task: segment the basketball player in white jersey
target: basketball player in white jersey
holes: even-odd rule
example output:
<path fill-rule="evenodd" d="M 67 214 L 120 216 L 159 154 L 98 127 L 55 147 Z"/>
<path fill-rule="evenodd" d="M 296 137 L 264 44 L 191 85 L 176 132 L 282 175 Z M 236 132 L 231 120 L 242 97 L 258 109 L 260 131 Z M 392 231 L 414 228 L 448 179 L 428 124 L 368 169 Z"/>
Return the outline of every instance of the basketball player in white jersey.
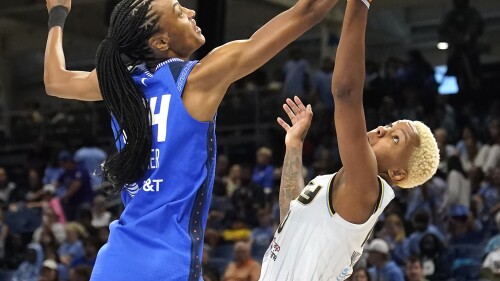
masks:
<path fill-rule="evenodd" d="M 332 91 L 335 103 L 335 124 L 343 167 L 335 174 L 315 177 L 304 189 L 302 170 L 302 145 L 313 115 L 310 106 L 305 107 L 297 97 L 294 101 L 288 99 L 283 107 L 291 121 L 291 127 L 281 119 L 277 121 L 287 132 L 285 140 L 286 152 L 283 167 L 279 198 L 280 210 L 280 225 L 264 257 L 260 280 L 266 281 L 311 280 L 344 280 L 352 274 L 352 268 L 362 254 L 363 247 L 379 216 L 394 196 L 391 186 L 409 188 L 425 183 L 435 172 L 439 162 L 439 153 L 436 142 L 429 128 L 421 122 L 403 120 L 379 127 L 367 133 L 362 101 L 365 69 L 364 40 L 369 3 L 364 0 L 348 0 L 333 76 Z"/>

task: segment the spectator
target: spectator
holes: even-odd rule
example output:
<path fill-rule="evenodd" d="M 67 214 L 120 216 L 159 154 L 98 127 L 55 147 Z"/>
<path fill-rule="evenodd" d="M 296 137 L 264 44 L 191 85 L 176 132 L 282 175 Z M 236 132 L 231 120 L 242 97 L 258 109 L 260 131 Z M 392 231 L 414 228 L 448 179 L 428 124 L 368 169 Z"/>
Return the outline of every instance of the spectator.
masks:
<path fill-rule="evenodd" d="M 47 259 L 43 262 L 42 266 L 41 275 L 38 281 L 57 281 L 59 280 L 58 273 L 58 265 L 56 261 L 52 259 Z"/>
<path fill-rule="evenodd" d="M 312 79 L 312 95 L 315 101 L 318 101 L 315 105 L 315 112 L 322 112 L 325 116 L 329 116 L 330 119 L 333 113 L 334 104 L 331 91 L 331 84 L 334 66 L 334 64 L 330 58 L 326 58 L 322 60 L 320 69 L 313 74 Z M 323 124 L 322 120 L 317 120 L 316 124 L 317 123 Z"/>
<path fill-rule="evenodd" d="M 92 218 L 91 225 L 95 228 L 106 227 L 110 224 L 111 220 L 111 214 L 108 210 L 107 212 L 106 203 L 106 198 L 102 195 L 98 195 L 94 197 L 92 211 Z"/>
<path fill-rule="evenodd" d="M 302 50 L 299 48 L 292 48 L 289 54 L 289 57 L 284 66 L 283 71 L 285 75 L 285 80 L 283 86 L 283 94 L 285 98 L 292 98 L 296 96 L 300 97 L 304 102 L 305 95 L 308 91 L 309 75 L 309 63 L 304 57 Z"/>
<path fill-rule="evenodd" d="M 352 275 L 345 281 L 371 281 L 371 279 L 367 269 L 363 267 L 355 267 L 353 272 Z"/>
<path fill-rule="evenodd" d="M 438 237 L 440 241 L 444 241 L 445 237 L 437 227 L 430 223 L 430 218 L 428 212 L 417 212 L 413 217 L 413 222 L 414 232 L 406 239 L 405 244 L 405 254 L 408 256 L 415 255 L 419 253 L 419 245 L 422 238 L 425 234 L 430 233 L 434 234 Z"/>
<path fill-rule="evenodd" d="M 25 198 L 26 201 L 39 201 L 41 198 L 43 194 L 43 184 L 41 178 L 37 169 L 31 168 L 28 171 L 28 178 L 27 187 L 28 185 L 27 192 Z"/>
<path fill-rule="evenodd" d="M 70 221 L 75 219 L 78 208 L 85 204 L 91 204 L 92 196 L 92 190 L 90 181 L 90 177 L 87 171 L 77 166 L 73 159 L 72 155 L 66 151 L 62 151 L 59 156 L 60 163 L 64 171 L 62 175 L 59 178 L 57 184 L 57 189 L 56 193 L 62 202 L 66 217 Z"/>
<path fill-rule="evenodd" d="M 53 235 L 55 239 L 54 243 L 60 244 L 64 242 L 66 238 L 66 232 L 63 224 L 59 222 L 55 213 L 52 208 L 44 208 L 42 214 L 42 225 L 35 230 L 33 234 L 32 241 L 34 243 L 43 243 L 42 234 L 45 232 L 49 232 Z"/>
<path fill-rule="evenodd" d="M 217 158 L 216 166 L 215 171 L 215 177 L 213 191 L 213 195 L 216 196 L 226 196 L 227 194 L 227 190 L 226 183 L 224 179 L 227 173 L 229 162 L 229 160 L 227 156 L 223 155 L 219 155 Z"/>
<path fill-rule="evenodd" d="M 478 193 L 482 199 L 484 203 L 485 210 L 488 214 L 499 210 L 500 194 L 500 166 L 493 169 L 490 175 L 489 179 L 480 189 Z"/>
<path fill-rule="evenodd" d="M 451 260 L 449 254 L 443 244 L 436 235 L 431 233 L 427 233 L 421 238 L 419 245 L 419 252 L 421 257 L 421 261 L 423 266 L 423 273 L 428 279 L 432 281 L 436 281 L 447 280 L 451 275 L 451 266 L 450 268 Z"/>
<path fill-rule="evenodd" d="M 465 127 L 462 131 L 462 139 L 457 143 L 456 148 L 460 158 L 464 171 L 469 172 L 473 167 L 479 165 L 477 164 L 479 151 L 481 150 L 482 145 L 477 138 L 471 127 Z"/>
<path fill-rule="evenodd" d="M 58 158 L 58 154 L 54 152 L 52 152 L 49 160 L 46 166 L 44 171 L 44 175 L 42 180 L 43 184 L 51 184 L 55 185 L 57 182 L 60 176 L 62 175 L 63 171 L 62 167 L 60 167 Z"/>
<path fill-rule="evenodd" d="M 91 272 L 92 272 L 92 268 L 86 265 L 82 265 L 74 267 L 70 270 L 69 279 L 69 281 L 86 281 L 90 280 Z"/>
<path fill-rule="evenodd" d="M 368 261 L 372 266 L 368 271 L 372 280 L 399 281 L 404 281 L 404 277 L 403 273 L 396 263 L 390 259 L 389 246 L 383 239 L 376 238 L 372 240 L 366 248 L 369 254 Z"/>
<path fill-rule="evenodd" d="M 41 245 L 32 243 L 27 245 L 27 249 L 25 255 L 25 260 L 20 264 L 15 273 L 11 281 L 37 281 L 40 274 L 43 261 L 43 251 Z"/>
<path fill-rule="evenodd" d="M 241 280 L 256 281 L 260 278 L 260 271 L 261 267 L 259 263 L 251 257 L 251 246 L 246 242 L 237 242 L 234 247 L 235 261 L 230 262 L 226 270 L 222 279 L 224 281 L 237 281 Z"/>
<path fill-rule="evenodd" d="M 267 249 L 273 238 L 274 234 L 274 230 L 271 224 L 271 217 L 269 212 L 263 209 L 258 211 L 259 226 L 253 229 L 251 235 L 253 257 L 254 257 L 258 260 L 262 259 Z"/>
<path fill-rule="evenodd" d="M 434 130 L 434 136 L 438 144 L 438 147 L 440 151 L 440 162 L 438 168 L 442 173 L 447 174 L 448 172 L 447 162 L 449 157 L 450 157 L 457 154 L 457 153 L 454 146 L 449 144 L 448 143 L 448 135 L 446 130 L 442 128 L 437 128 L 439 129 Z"/>
<path fill-rule="evenodd" d="M 403 265 L 406 258 L 404 251 L 404 243 L 406 236 L 404 225 L 402 220 L 400 216 L 396 214 L 391 214 L 386 217 L 382 230 L 377 237 L 384 239 L 388 243 L 390 251 L 391 256 L 396 263 L 401 266 Z"/>
<path fill-rule="evenodd" d="M 2 167 L 0 167 L 0 205 L 4 205 L 7 204 L 7 205 L 14 202 L 18 202 L 21 198 L 17 198 L 16 193 L 17 186 L 15 182 L 10 181 L 6 170 Z"/>
<path fill-rule="evenodd" d="M 228 176 L 225 178 L 227 195 L 229 197 L 231 197 L 236 189 L 241 185 L 241 166 L 237 164 L 231 166 Z"/>
<path fill-rule="evenodd" d="M 81 241 L 86 235 L 85 229 L 79 224 L 75 222 L 70 222 L 65 226 L 66 234 L 66 240 L 61 245 L 58 250 L 61 262 L 68 267 L 73 261 L 81 258 L 85 256 L 85 251 Z"/>
<path fill-rule="evenodd" d="M 453 206 L 457 205 L 461 205 L 470 208 L 471 185 L 466 173 L 465 172 L 462 167 L 461 162 L 458 156 L 451 156 L 448 160 L 447 166 L 449 171 L 447 180 L 448 186 L 442 208 L 446 209 L 446 210 Z"/>
<path fill-rule="evenodd" d="M 210 279 L 212 281 L 219 281 L 220 279 L 220 273 L 218 269 L 211 261 L 212 249 L 213 248 L 206 244 L 203 246 L 202 267 L 202 271 L 204 276 L 204 280 Z"/>
<path fill-rule="evenodd" d="M 253 170 L 252 181 L 256 184 L 264 188 L 264 192 L 269 195 L 272 191 L 274 183 L 274 179 L 273 174 L 274 168 L 272 164 L 270 163 L 272 159 L 272 151 L 267 147 L 262 147 L 257 150 L 256 157 L 257 163 Z"/>
<path fill-rule="evenodd" d="M 102 185 L 103 179 L 101 175 L 101 165 L 107 157 L 107 153 L 97 146 L 93 138 L 89 136 L 90 137 L 85 138 L 83 146 L 75 152 L 74 159 L 90 176 L 91 185 L 94 191 L 98 190 Z"/>
<path fill-rule="evenodd" d="M 59 198 L 54 197 L 55 191 L 55 186 L 49 184 L 45 184 L 42 190 L 41 199 L 43 201 L 35 202 L 28 202 L 27 205 L 28 208 L 40 208 L 44 209 L 51 208 L 57 217 L 57 219 L 60 223 L 65 224 L 66 222 L 66 218 Z"/>
<path fill-rule="evenodd" d="M 474 221 L 472 219 L 469 208 L 462 206 L 458 205 L 452 207 L 449 211 L 450 220 L 449 223 L 449 231 L 450 235 L 449 244 L 450 246 L 454 245 L 465 244 L 472 245 L 481 243 L 483 239 L 482 235 L 475 227 Z"/>
<path fill-rule="evenodd" d="M 251 177 L 251 168 L 247 165 L 243 165 L 241 171 L 241 186 L 235 190 L 232 197 L 232 201 L 235 211 L 232 215 L 237 216 L 244 218 L 247 223 L 251 226 L 255 226 L 258 224 L 257 217 L 257 212 L 259 209 L 264 207 L 265 201 L 264 193 L 263 189 L 259 186 L 252 182 Z"/>
<path fill-rule="evenodd" d="M 97 238 L 91 237 L 88 238 L 83 241 L 84 253 L 83 257 L 73 259 L 70 266 L 72 268 L 79 266 L 84 265 L 91 267 L 93 267 L 95 263 L 96 259 L 97 253 L 100 247 L 100 244 Z"/>
<path fill-rule="evenodd" d="M 423 268 L 423 264 L 421 259 L 415 256 L 412 256 L 406 261 L 405 266 L 406 280 L 409 281 L 427 281 L 429 280 L 425 279 Z"/>
<path fill-rule="evenodd" d="M 478 11 L 470 6 L 470 0 L 453 0 L 454 9 L 447 13 L 439 31 L 441 39 L 449 44 L 448 65 L 447 76 L 456 76 L 459 84 L 460 90 L 464 92 L 468 92 L 472 90 L 479 90 L 481 74 L 480 68 L 479 49 L 478 39 L 481 35 L 483 31 L 483 23 L 480 15 Z"/>

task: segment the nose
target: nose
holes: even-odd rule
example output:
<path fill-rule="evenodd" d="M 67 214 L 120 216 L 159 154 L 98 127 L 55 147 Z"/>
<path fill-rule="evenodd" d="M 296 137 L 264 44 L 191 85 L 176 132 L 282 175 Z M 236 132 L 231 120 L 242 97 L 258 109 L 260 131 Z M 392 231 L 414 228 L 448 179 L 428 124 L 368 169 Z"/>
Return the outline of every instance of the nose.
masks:
<path fill-rule="evenodd" d="M 188 15 L 190 19 L 194 19 L 196 15 L 196 12 L 194 10 L 188 9 L 187 8 Z"/>
<path fill-rule="evenodd" d="M 385 127 L 381 126 L 379 126 L 376 131 L 377 137 L 381 138 L 382 137 L 386 134 L 387 131 Z"/>

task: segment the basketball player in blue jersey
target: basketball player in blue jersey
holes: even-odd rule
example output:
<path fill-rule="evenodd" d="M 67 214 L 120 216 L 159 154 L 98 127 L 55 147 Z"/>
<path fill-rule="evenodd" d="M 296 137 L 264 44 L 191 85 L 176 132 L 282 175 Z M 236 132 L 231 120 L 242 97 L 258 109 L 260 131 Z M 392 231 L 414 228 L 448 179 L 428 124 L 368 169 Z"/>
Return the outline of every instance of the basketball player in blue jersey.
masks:
<path fill-rule="evenodd" d="M 109 241 L 99 252 L 92 275 L 92 281 L 127 280 L 201 280 L 201 260 L 203 237 L 214 177 L 215 141 L 214 127 L 216 111 L 230 84 L 260 67 L 290 43 L 323 18 L 338 0 L 299 0 L 293 7 L 277 16 L 252 35 L 250 39 L 231 42 L 214 50 L 200 61 L 189 61 L 190 56 L 206 41 L 194 18 L 196 13 L 175 0 L 122 0 L 112 12 L 108 34 L 99 47 L 96 58 L 96 70 L 85 72 L 66 70 L 62 45 L 63 25 L 71 7 L 71 0 L 47 0 L 49 15 L 49 31 L 45 56 L 44 80 L 47 94 L 62 98 L 92 101 L 103 100 L 112 117 L 118 152 L 110 156 L 103 164 L 103 172 L 116 191 L 120 191 L 126 208 L 119 220 L 111 223 Z M 121 59 L 127 56 L 133 63 L 127 66 Z"/>
<path fill-rule="evenodd" d="M 335 174 L 317 176 L 305 187 L 302 174 L 302 148 L 304 139 L 312 119 L 312 110 L 310 106 L 305 107 L 299 99 L 287 100 L 284 108 L 290 119 L 292 126 L 278 118 L 279 123 L 287 132 L 285 139 L 286 151 L 283 167 L 279 198 L 280 210 L 280 224 L 264 257 L 260 279 L 265 281 L 314 280 L 344 280 L 352 274 L 352 268 L 362 254 L 364 246 L 379 216 L 394 197 L 392 186 L 410 188 L 424 183 L 435 173 L 439 162 L 439 151 L 431 130 L 421 122 L 402 120 L 367 132 L 363 104 L 363 94 L 365 67 L 365 33 L 369 4 L 368 0 L 348 0 L 337 54 L 332 86 L 332 91 L 335 104 L 334 118 L 340 154 L 343 167 Z"/>

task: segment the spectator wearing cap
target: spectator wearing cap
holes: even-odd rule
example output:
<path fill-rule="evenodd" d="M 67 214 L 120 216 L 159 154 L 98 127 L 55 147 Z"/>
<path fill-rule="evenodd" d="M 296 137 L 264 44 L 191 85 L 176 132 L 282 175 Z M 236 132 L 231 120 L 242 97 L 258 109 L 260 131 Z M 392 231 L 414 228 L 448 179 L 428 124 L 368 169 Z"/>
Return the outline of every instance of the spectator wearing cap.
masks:
<path fill-rule="evenodd" d="M 470 214 L 469 208 L 461 205 L 457 205 L 450 208 L 449 213 L 450 220 L 449 221 L 449 228 L 450 238 L 449 243 L 450 245 L 463 244 L 475 245 L 479 244 L 484 241 L 481 233 L 474 228 L 476 228 L 475 223 Z"/>
<path fill-rule="evenodd" d="M 58 265 L 56 261 L 52 259 L 47 259 L 43 262 L 42 266 L 41 275 L 38 281 L 58 281 Z"/>
<path fill-rule="evenodd" d="M 372 240 L 370 244 L 366 248 L 369 254 L 368 257 L 368 262 L 373 266 L 368 270 L 372 280 L 379 281 L 379 280 L 390 281 L 404 281 L 404 276 L 402 271 L 395 262 L 391 260 L 389 253 L 390 249 L 388 243 L 382 239 L 377 238 Z"/>
<path fill-rule="evenodd" d="M 78 208 L 85 204 L 91 205 L 93 193 L 90 181 L 90 177 L 87 171 L 77 166 L 70 152 L 66 151 L 62 151 L 59 155 L 60 164 L 64 171 L 57 181 L 57 187 L 56 194 L 61 200 L 67 219 L 71 221 L 75 219 Z"/>
<path fill-rule="evenodd" d="M 271 193 L 274 185 L 274 178 L 273 174 L 274 168 L 271 163 L 272 157 L 272 150 L 267 147 L 262 147 L 257 150 L 256 157 L 256 161 L 257 163 L 253 170 L 252 181 L 256 184 L 264 188 L 265 193 L 267 194 Z"/>

